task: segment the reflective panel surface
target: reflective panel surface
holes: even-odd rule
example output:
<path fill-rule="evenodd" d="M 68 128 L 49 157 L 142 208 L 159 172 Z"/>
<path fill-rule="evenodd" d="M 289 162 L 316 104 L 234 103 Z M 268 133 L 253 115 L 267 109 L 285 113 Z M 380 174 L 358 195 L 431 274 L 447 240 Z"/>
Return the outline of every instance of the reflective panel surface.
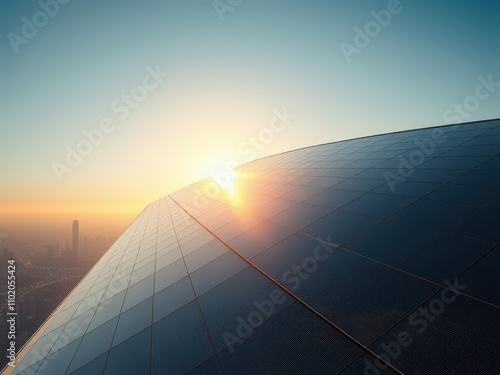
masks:
<path fill-rule="evenodd" d="M 229 190 L 206 178 L 148 205 L 20 351 L 16 368 L 6 368 L 2 374 L 36 375 L 41 374 L 305 374 L 497 374 L 500 367 L 500 229 L 500 121 L 496 120 L 371 136 L 309 147 L 257 160 L 236 168 L 237 176 Z"/>

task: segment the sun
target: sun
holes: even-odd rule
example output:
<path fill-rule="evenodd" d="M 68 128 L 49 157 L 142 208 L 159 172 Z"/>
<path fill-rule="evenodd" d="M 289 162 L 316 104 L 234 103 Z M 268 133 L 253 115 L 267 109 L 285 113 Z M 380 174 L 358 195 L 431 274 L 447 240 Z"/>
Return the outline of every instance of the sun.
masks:
<path fill-rule="evenodd" d="M 246 203 L 246 195 L 242 187 L 243 183 L 243 179 L 241 175 L 235 172 L 226 175 L 226 178 L 223 179 L 212 176 L 213 183 L 217 185 L 220 189 L 220 194 L 217 198 L 221 201 L 224 202 L 230 206 L 241 209 L 245 209 Z"/>
<path fill-rule="evenodd" d="M 226 173 L 224 174 L 224 178 L 217 178 L 216 176 L 212 175 L 212 181 L 214 182 L 225 191 L 228 193 L 232 194 L 236 193 L 237 187 L 237 183 L 238 175 L 235 171 L 231 173 Z"/>

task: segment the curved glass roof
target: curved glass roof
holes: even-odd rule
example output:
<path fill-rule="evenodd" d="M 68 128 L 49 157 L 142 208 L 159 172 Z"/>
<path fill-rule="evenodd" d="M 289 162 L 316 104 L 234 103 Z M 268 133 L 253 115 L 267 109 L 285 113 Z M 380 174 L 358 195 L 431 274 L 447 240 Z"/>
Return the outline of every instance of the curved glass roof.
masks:
<path fill-rule="evenodd" d="M 500 120 L 494 120 L 371 136 L 310 147 L 260 159 L 237 168 L 235 176 L 223 171 L 215 176 L 224 187 L 207 178 L 148 205 L 18 354 L 16 369 L 6 368 L 2 374 L 305 374 L 497 374 L 500 367 L 500 271 Z"/>

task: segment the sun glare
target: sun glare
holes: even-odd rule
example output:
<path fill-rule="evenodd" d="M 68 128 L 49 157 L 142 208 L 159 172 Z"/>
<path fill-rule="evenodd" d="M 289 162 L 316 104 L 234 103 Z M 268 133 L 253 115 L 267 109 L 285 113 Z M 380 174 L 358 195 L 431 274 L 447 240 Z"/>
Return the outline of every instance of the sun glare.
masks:
<path fill-rule="evenodd" d="M 217 176 L 212 175 L 212 181 L 219 187 L 220 191 L 219 199 L 225 202 L 231 206 L 237 208 L 244 209 L 245 203 L 244 195 L 241 189 L 242 180 L 242 176 L 236 172 L 232 171 L 232 173 L 225 173 L 223 178 L 221 178 L 221 175 Z"/>
<path fill-rule="evenodd" d="M 226 173 L 224 177 L 226 177 L 223 179 L 217 178 L 214 176 L 212 176 L 212 181 L 214 182 L 225 191 L 231 194 L 235 194 L 237 189 L 237 183 L 238 175 L 234 171 L 233 174 Z"/>

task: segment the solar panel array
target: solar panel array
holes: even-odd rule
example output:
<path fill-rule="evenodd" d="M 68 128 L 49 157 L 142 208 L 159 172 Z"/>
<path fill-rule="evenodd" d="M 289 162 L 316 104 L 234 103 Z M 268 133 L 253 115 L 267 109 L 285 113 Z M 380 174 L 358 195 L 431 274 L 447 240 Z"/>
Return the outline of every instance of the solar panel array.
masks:
<path fill-rule="evenodd" d="M 148 205 L 39 330 L 18 356 L 19 365 L 4 374 L 305 374 L 499 374 L 500 364 L 500 247 L 500 121 L 495 120 L 373 136 L 309 147 L 261 159 L 239 167 L 234 182 L 219 174 L 230 186 L 224 189 L 207 178 Z"/>

